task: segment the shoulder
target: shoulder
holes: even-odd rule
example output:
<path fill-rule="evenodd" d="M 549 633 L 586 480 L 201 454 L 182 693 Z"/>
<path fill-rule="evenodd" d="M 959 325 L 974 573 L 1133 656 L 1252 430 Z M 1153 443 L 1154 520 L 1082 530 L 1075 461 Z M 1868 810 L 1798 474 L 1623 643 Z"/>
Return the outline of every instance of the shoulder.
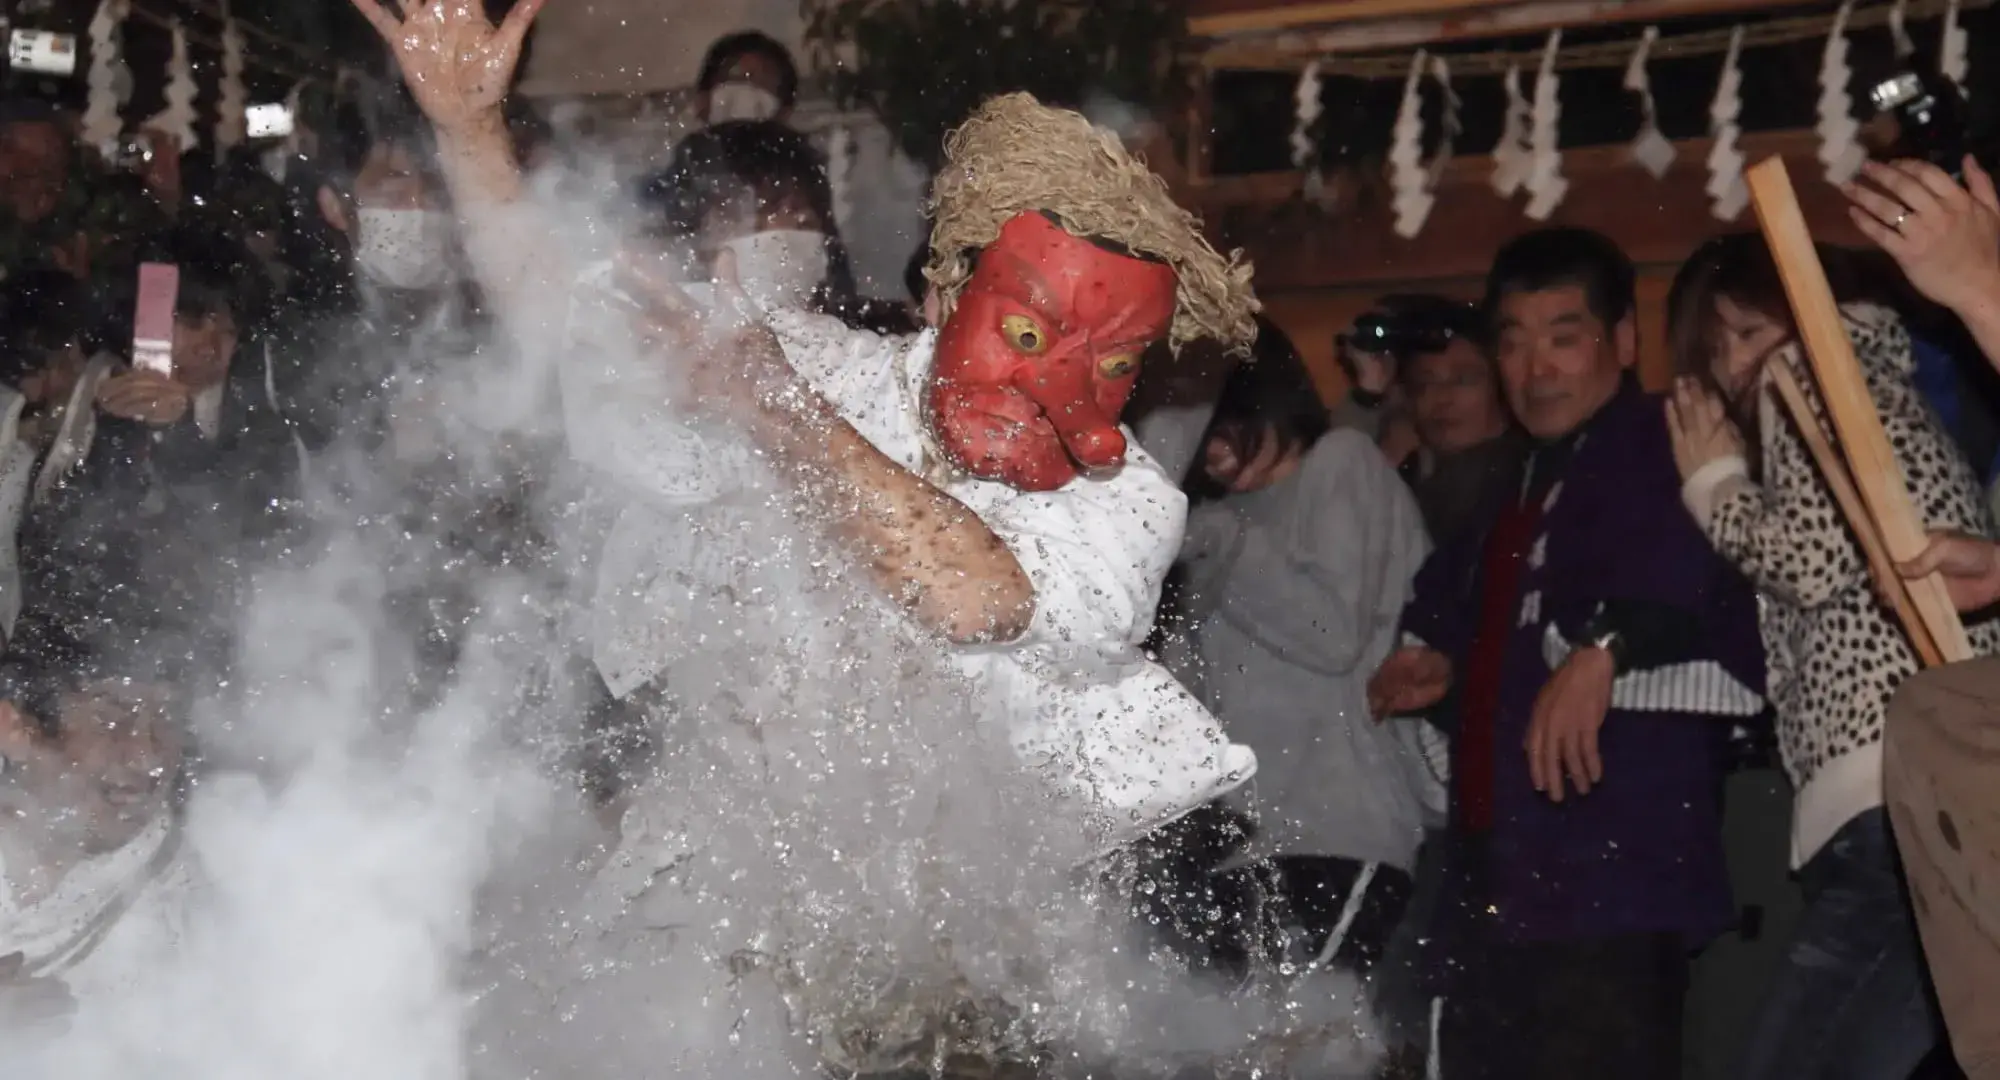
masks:
<path fill-rule="evenodd" d="M 849 326 L 831 315 L 783 310 L 771 314 L 766 321 L 793 367 L 815 383 L 854 380 L 871 381 L 894 374 L 897 359 L 905 350 L 927 341 L 927 335 L 891 336 Z"/>
<path fill-rule="evenodd" d="M 1885 388 L 1906 387 L 1915 392 L 1918 372 L 1918 358 L 1915 341 L 1900 315 L 1891 308 L 1871 303 L 1853 303 L 1841 307 L 1840 311 L 1851 342 L 1856 360 L 1865 377 L 1879 396 Z"/>
<path fill-rule="evenodd" d="M 1355 429 L 1336 429 L 1329 432 L 1313 445 L 1301 461 L 1300 474 L 1308 491 L 1325 496 L 1362 489 L 1399 489 L 1405 486 L 1398 472 L 1388 461 L 1373 438 Z"/>

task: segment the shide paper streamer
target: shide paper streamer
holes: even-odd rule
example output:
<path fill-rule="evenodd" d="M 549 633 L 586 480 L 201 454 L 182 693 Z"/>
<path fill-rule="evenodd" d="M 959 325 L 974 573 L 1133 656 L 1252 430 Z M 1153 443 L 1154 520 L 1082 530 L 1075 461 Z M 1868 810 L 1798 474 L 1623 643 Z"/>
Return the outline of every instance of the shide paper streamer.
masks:
<path fill-rule="evenodd" d="M 1665 137 L 1658 124 L 1655 101 L 1649 78 L 1650 51 L 1658 37 L 1658 27 L 1647 26 L 1635 48 L 1624 77 L 1624 88 L 1638 96 L 1641 113 L 1640 130 L 1628 148 L 1632 159 L 1657 179 L 1663 177 L 1672 164 L 1676 154 L 1674 143 Z"/>
<path fill-rule="evenodd" d="M 1865 157 L 1865 150 L 1859 143 L 1859 125 L 1852 114 L 1852 102 L 1847 88 L 1852 74 L 1848 62 L 1847 24 L 1852 11 L 1852 0 L 1847 0 L 1838 11 L 1823 51 L 1819 77 L 1816 130 L 1820 143 L 1817 154 L 1828 182 L 1837 185 L 1847 183 L 1858 172 Z"/>
<path fill-rule="evenodd" d="M 1567 180 L 1561 175 L 1561 158 L 1558 129 L 1560 114 L 1560 78 L 1555 67 L 1561 40 L 1561 30 L 1550 32 L 1536 79 L 1529 128 L 1530 165 L 1523 185 L 1531 196 L 1524 210 L 1529 219 L 1545 221 L 1561 203 L 1568 190 Z"/>
<path fill-rule="evenodd" d="M 1531 106 L 1520 88 L 1520 71 L 1511 64 L 1501 80 L 1505 95 L 1502 133 L 1492 153 L 1494 164 L 1491 182 L 1495 190 L 1504 198 L 1512 198 L 1526 180 L 1532 165 L 1532 156 L 1528 147 Z"/>
<path fill-rule="evenodd" d="M 91 59 L 86 80 L 88 88 L 85 111 L 82 120 L 82 137 L 85 144 L 103 151 L 113 148 L 122 130 L 122 121 L 119 111 L 123 103 L 119 91 L 120 69 L 123 64 L 120 27 L 127 15 L 126 0 L 101 0 L 88 29 Z"/>
<path fill-rule="evenodd" d="M 1749 195 L 1744 178 L 1744 156 L 1737 144 L 1740 132 L 1737 120 L 1741 107 L 1740 87 L 1742 78 L 1739 61 L 1744 31 L 1740 25 L 1733 31 L 1710 110 L 1712 145 L 1707 161 L 1709 177 L 1705 190 L 1711 201 L 1711 214 L 1722 221 L 1734 221 L 1748 204 Z"/>

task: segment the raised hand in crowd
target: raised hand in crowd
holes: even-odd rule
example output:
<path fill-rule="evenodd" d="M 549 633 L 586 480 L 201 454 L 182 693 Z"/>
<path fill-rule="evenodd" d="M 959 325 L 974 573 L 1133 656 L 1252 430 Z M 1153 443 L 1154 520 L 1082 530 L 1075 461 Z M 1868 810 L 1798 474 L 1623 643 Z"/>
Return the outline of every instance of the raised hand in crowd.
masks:
<path fill-rule="evenodd" d="M 2000 546 L 1985 538 L 1952 532 L 1932 533 L 1927 548 L 1915 558 L 1899 565 L 1898 570 L 1906 579 L 1920 579 L 1934 573 L 1940 574 L 1954 606 L 1961 612 L 1980 611 L 2000 603 Z"/>
<path fill-rule="evenodd" d="M 459 235 L 479 285 L 518 346 L 530 352 L 559 345 L 547 339 L 563 321 L 550 307 L 550 298 L 564 296 L 577 274 L 563 257 L 555 226 L 522 205 L 522 176 L 503 108 L 526 34 L 546 0 L 518 0 L 496 27 L 476 0 L 389 0 L 401 15 L 391 14 L 381 0 L 352 0 L 388 44 L 414 100 L 437 131 L 440 168 L 465 227 Z"/>
<path fill-rule="evenodd" d="M 1742 458 L 1745 452 L 1743 440 L 1719 397 L 1697 379 L 1685 376 L 1676 380 L 1674 392 L 1665 402 L 1666 418 L 1676 464 L 1684 483 L 1710 463 L 1731 458 Z"/>
<path fill-rule="evenodd" d="M 1861 178 L 1843 188 L 1851 202 L 1850 215 L 1859 229 L 1898 263 L 1913 287 L 1929 299 L 1949 309 L 1964 322 L 1991 363 L 2000 364 L 2000 196 L 1990 175 L 1969 155 L 1965 159 L 1963 185 L 1932 164 L 1915 160 L 1864 164 Z"/>
<path fill-rule="evenodd" d="M 1453 676 L 1450 660 L 1440 651 L 1424 646 L 1406 646 L 1391 654 L 1370 679 L 1367 690 L 1371 711 L 1377 719 L 1415 713 L 1430 708 L 1443 700 L 1450 688 Z"/>
<path fill-rule="evenodd" d="M 1933 164 L 1918 160 L 1864 163 L 1861 178 L 1844 186 L 1851 203 L 1850 216 L 1861 231 L 1897 261 L 1912 285 L 1924 296 L 1955 311 L 1981 295 L 2000 295 L 2000 200 L 1990 177 L 1969 154 L 1965 161 L 1963 186 Z"/>
<path fill-rule="evenodd" d="M 506 134 L 503 107 L 528 29 L 546 0 L 518 0 L 497 27 L 484 15 L 484 5 L 470 0 L 388 0 L 399 12 L 393 16 L 380 0 L 354 0 L 355 6 L 386 41 L 417 104 L 443 137 L 489 129 Z"/>
<path fill-rule="evenodd" d="M 191 407 L 191 392 L 184 384 L 170 376 L 149 370 L 134 370 L 104 379 L 98 386 L 96 402 L 100 410 L 111 416 L 155 426 L 170 426 L 186 417 Z"/>

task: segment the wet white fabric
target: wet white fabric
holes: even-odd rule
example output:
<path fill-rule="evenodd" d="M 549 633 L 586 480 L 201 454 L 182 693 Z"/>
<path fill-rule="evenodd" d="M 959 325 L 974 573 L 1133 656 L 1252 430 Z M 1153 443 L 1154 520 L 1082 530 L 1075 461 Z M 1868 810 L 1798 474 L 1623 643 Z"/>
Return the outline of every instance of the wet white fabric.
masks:
<path fill-rule="evenodd" d="M 1106 478 L 1081 478 L 1055 492 L 1023 492 L 997 482 L 961 477 L 943 486 L 1006 542 L 1035 586 L 1036 610 L 1026 634 L 1007 644 L 954 650 L 954 664 L 999 704 L 1017 751 L 1106 815 L 1114 846 L 1239 786 L 1255 771 L 1251 749 L 1230 743 L 1208 711 L 1143 651 L 1167 570 L 1179 549 L 1186 498 L 1136 442 L 1123 468 Z M 682 628 L 661 614 L 682 610 L 691 580 L 727 583 L 730 562 L 755 556 L 746 537 L 723 543 L 698 535 L 684 510 L 756 484 L 755 463 L 722 432 L 707 437 L 665 409 L 675 390 L 656 364 L 621 371 L 616 349 L 579 348 L 563 368 L 564 411 L 573 455 L 629 496 L 601 552 L 590 629 L 593 657 L 612 692 L 621 697 L 652 680 L 684 645 Z M 921 473 L 927 465 L 920 401 L 936 341 L 935 331 L 900 340 L 852 330 L 830 318 L 781 311 L 770 318 L 792 363 L 866 439 L 901 466 Z"/>
<path fill-rule="evenodd" d="M 739 80 L 722 83 L 709 92 L 708 123 L 716 124 L 732 121 L 761 121 L 775 118 L 782 109 L 782 103 L 774 94 L 755 84 Z"/>
<path fill-rule="evenodd" d="M 396 289 L 422 289 L 439 285 L 449 273 L 449 241 L 452 219 L 442 212 L 416 209 L 361 208 L 356 213 L 355 259 L 360 270 L 370 278 Z"/>
<path fill-rule="evenodd" d="M 122 847 L 87 860 L 70 869 L 46 895 L 23 904 L 0 862 L 0 956 L 21 953 L 27 974 L 60 976 L 81 1000 L 92 991 L 121 989 L 137 981 L 181 933 L 176 902 L 188 874 L 178 862 L 161 863 L 173 854 L 166 849 L 174 834 L 171 819 L 163 815 Z"/>
<path fill-rule="evenodd" d="M 1006 543 L 1035 587 L 1036 609 L 1026 634 L 1006 644 L 955 649 L 955 663 L 977 685 L 1005 703 L 1014 748 L 1062 787 L 1079 790 L 1109 816 L 1109 844 L 1121 843 L 1244 784 L 1257 768 L 1251 748 L 1228 741 L 1212 714 L 1139 647 L 1150 632 L 1164 577 L 1178 550 L 1186 513 L 1186 497 L 1128 433 L 1132 446 L 1124 466 L 1105 478 L 1082 477 L 1053 492 L 1024 492 L 998 482 L 960 476 L 943 483 L 943 490 L 978 516 Z M 926 444 L 920 404 L 937 343 L 934 329 L 900 340 L 850 330 L 828 317 L 780 312 L 771 321 L 794 365 L 870 443 L 906 469 L 926 471 Z"/>
<path fill-rule="evenodd" d="M 827 276 L 829 259 L 825 234 L 804 230 L 770 230 L 755 233 L 726 242 L 722 247 L 733 254 L 738 284 L 746 297 L 761 311 L 803 310 Z"/>

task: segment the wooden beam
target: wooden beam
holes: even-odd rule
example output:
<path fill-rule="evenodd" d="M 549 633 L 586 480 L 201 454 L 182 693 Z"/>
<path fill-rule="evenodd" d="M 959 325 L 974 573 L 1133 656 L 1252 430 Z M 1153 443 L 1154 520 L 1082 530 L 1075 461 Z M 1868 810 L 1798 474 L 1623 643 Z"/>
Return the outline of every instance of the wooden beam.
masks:
<path fill-rule="evenodd" d="M 1819 420 L 1799 380 L 1785 362 L 1771 364 L 1772 382 L 1782 403 L 1805 442 L 1819 472 L 1835 496 L 1838 505 L 1863 550 L 1871 577 L 1880 595 L 1888 598 L 1924 668 L 1943 664 L 1942 653 L 1906 589 L 1876 525 L 1845 464 Z"/>
<path fill-rule="evenodd" d="M 1658 181 L 1629 160 L 1623 145 L 1566 151 L 1562 168 L 1571 188 L 1548 223 L 1532 221 L 1521 212 L 1522 198 L 1504 199 L 1490 186 L 1491 159 L 1485 156 L 1456 159 L 1446 167 L 1429 220 L 1417 236 L 1407 239 L 1394 234 L 1386 184 L 1335 174 L 1327 183 L 1350 190 L 1330 213 L 1303 200 L 1302 174 L 1287 173 L 1225 178 L 1179 190 L 1183 203 L 1201 214 L 1218 246 L 1244 248 L 1256 264 L 1259 289 L 1273 292 L 1481 278 L 1495 250 L 1514 236 L 1544 224 L 1587 226 L 1612 237 L 1641 265 L 1677 265 L 1703 240 L 1722 231 L 1755 227 L 1748 214 L 1731 223 L 1714 219 L 1706 193 L 1708 140 L 1678 141 L 1674 166 Z M 1802 131 L 1745 135 L 1739 143 L 1747 158 L 1777 155 L 1796 161 L 1813 176 L 1798 187 L 1802 208 L 1816 235 L 1832 243 L 1865 244 L 1847 217 L 1845 197 L 1819 177 L 1814 133 Z"/>
<path fill-rule="evenodd" d="M 1659 21 L 1674 18 L 1798 6 L 1810 0 L 1326 0 L 1291 4 L 1221 5 L 1225 9 L 1190 15 L 1190 33 L 1217 42 L 1203 54 L 1202 64 L 1211 69 L 1295 66 L 1315 56 L 1395 48 L 1477 38 L 1533 34 L 1556 28 Z"/>
<path fill-rule="evenodd" d="M 1770 157 L 1748 170 L 1747 179 L 1755 209 L 1783 282 L 1797 329 L 1850 473 L 1870 520 L 1850 521 L 1850 528 L 1862 535 L 1877 530 L 1890 559 L 1900 563 L 1916 558 L 1928 544 L 1924 525 L 1894 455 L 1819 259 L 1806 221 L 1782 159 Z M 1950 601 L 1940 575 L 1934 573 L 1920 580 L 1889 582 L 1891 588 L 1905 589 L 1920 624 L 1908 628 L 1920 650 L 1926 633 L 1937 649 L 1927 660 L 1950 663 L 1971 658 L 1972 652 L 1964 627 Z"/>

